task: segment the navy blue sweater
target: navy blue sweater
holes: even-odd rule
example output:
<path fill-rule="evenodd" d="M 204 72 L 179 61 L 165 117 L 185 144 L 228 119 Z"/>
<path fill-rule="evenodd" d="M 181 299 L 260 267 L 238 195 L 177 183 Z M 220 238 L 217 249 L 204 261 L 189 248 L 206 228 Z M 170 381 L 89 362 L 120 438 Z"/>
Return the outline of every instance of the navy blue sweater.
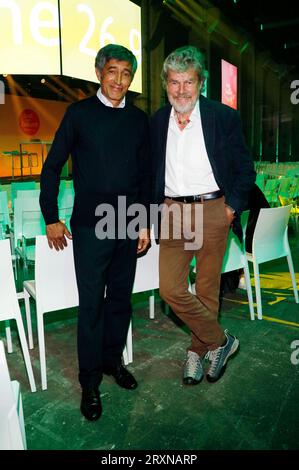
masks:
<path fill-rule="evenodd" d="M 57 131 L 50 151 L 44 164 L 41 175 L 41 186 L 40 205 L 46 224 L 54 223 L 59 220 L 57 202 L 60 174 L 63 166 L 71 153 L 75 194 L 74 208 L 71 220 L 72 224 L 91 226 L 96 224 L 95 210 L 97 205 L 101 203 L 109 203 L 116 205 L 118 195 L 127 196 L 127 203 L 139 202 L 148 207 L 150 200 L 150 167 L 148 145 L 148 120 L 146 114 L 135 106 L 128 104 L 123 108 L 116 108 L 108 107 L 101 103 L 97 96 L 92 96 L 69 106 Z"/>

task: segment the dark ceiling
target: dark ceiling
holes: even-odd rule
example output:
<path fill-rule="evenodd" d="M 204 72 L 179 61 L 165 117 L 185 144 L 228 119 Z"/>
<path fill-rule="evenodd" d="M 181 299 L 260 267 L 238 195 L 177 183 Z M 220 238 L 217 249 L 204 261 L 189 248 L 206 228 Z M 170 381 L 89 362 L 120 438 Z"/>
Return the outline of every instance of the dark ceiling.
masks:
<path fill-rule="evenodd" d="M 219 8 L 223 16 L 227 18 L 235 25 L 243 31 L 249 34 L 255 41 L 259 49 L 269 51 L 274 61 L 283 66 L 286 66 L 288 71 L 298 74 L 298 80 L 299 78 L 299 2 L 295 0 L 284 0 L 280 2 L 260 0 L 210 0 L 212 4 Z"/>

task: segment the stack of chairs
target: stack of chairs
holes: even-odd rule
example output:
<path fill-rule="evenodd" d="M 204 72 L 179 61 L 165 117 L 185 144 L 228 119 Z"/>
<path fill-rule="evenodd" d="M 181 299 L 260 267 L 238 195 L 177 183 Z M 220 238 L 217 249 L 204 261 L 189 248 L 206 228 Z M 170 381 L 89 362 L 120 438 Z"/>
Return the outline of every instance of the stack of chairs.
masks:
<path fill-rule="evenodd" d="M 297 233 L 298 231 L 299 201 L 299 162 L 280 162 L 276 163 L 264 162 L 255 162 L 255 168 L 257 172 L 256 183 L 263 192 L 271 207 L 277 207 L 289 205 L 291 204 L 290 220 L 295 227 Z"/>

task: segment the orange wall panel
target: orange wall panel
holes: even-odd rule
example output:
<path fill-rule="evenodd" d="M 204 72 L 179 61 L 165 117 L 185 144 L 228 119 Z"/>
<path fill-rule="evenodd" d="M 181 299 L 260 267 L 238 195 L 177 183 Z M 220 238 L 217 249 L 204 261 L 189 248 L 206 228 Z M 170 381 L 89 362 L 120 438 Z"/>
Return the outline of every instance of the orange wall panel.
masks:
<path fill-rule="evenodd" d="M 39 139 L 40 141 L 51 142 L 68 105 L 66 102 L 59 102 L 28 97 L 22 97 L 14 95 L 5 95 L 5 100 L 4 104 L 0 104 L 0 177 L 12 177 L 12 166 L 11 157 L 2 155 L 3 151 L 20 151 L 20 142 L 26 142 Z M 34 144 L 30 145 L 27 144 L 23 146 L 23 151 L 37 153 L 37 156 L 32 154 L 32 174 L 36 175 L 40 174 L 42 163 L 42 150 L 41 145 Z M 25 154 L 23 161 L 23 175 L 29 175 L 30 173 L 28 166 L 28 158 Z M 15 157 L 15 177 L 20 176 L 20 159 Z M 44 156 L 46 156 L 46 146 L 44 146 Z"/>

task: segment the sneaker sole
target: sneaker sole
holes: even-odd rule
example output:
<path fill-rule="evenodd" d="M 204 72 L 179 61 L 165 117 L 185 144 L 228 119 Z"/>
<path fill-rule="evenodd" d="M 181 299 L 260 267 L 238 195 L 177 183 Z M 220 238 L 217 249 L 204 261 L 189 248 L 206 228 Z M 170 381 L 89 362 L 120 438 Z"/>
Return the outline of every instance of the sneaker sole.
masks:
<path fill-rule="evenodd" d="M 204 376 L 203 374 L 201 378 L 199 379 L 201 380 L 197 380 L 190 378 L 192 377 L 188 378 L 194 382 L 186 382 L 184 381 L 189 379 L 187 378 L 183 378 L 183 385 L 188 386 L 192 386 L 197 385 L 203 380 Z"/>
<path fill-rule="evenodd" d="M 207 373 L 206 377 L 207 381 L 211 383 L 213 383 L 219 380 L 223 375 L 226 369 L 226 365 L 228 360 L 239 351 L 240 345 L 240 343 L 238 339 L 235 339 L 230 352 L 226 358 L 226 359 L 217 377 L 210 377 Z"/>

